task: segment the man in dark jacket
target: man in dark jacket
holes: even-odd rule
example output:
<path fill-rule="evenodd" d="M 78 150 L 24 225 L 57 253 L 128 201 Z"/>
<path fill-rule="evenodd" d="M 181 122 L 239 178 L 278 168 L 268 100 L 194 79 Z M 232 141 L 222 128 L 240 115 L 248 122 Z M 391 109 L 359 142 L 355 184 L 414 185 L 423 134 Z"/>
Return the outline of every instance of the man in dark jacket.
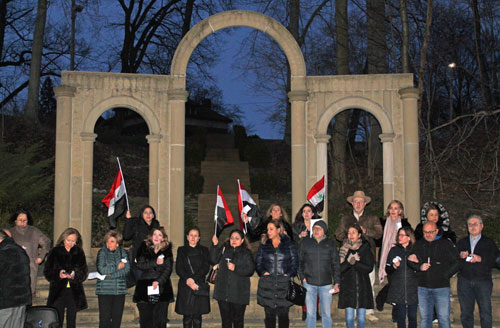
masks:
<path fill-rule="evenodd" d="M 0 230 L 0 323 L 0 327 L 13 328 L 24 327 L 26 311 L 26 305 L 31 304 L 30 271 L 30 261 L 25 251 L 19 246 L 14 241 L 4 230 Z"/>
<path fill-rule="evenodd" d="M 457 243 L 457 248 L 460 253 L 460 261 L 457 286 L 458 294 L 461 310 L 461 321 L 464 328 L 474 327 L 474 312 L 475 300 L 478 304 L 480 317 L 481 327 L 492 327 L 492 312 L 491 297 L 493 284 L 491 270 L 495 265 L 496 254 L 498 253 L 498 247 L 494 241 L 482 235 L 483 226 L 483 221 L 479 215 L 471 215 L 467 221 L 469 236 L 462 239 Z"/>
<path fill-rule="evenodd" d="M 438 229 L 435 223 L 429 221 L 423 225 L 424 238 L 416 243 L 413 249 L 413 253 L 409 258 L 409 264 L 413 269 L 417 271 L 418 281 L 418 292 L 419 308 L 421 319 L 421 328 L 432 328 L 433 310 L 435 307 L 440 327 L 450 327 L 450 278 L 458 271 L 459 261 L 459 254 L 454 244 L 449 240 L 438 235 Z"/>
<path fill-rule="evenodd" d="M 340 267 L 339 256 L 334 242 L 327 237 L 328 228 L 325 221 L 320 220 L 315 222 L 312 228 L 313 238 L 304 238 L 300 244 L 299 255 L 299 276 L 302 280 L 307 291 L 306 298 L 306 306 L 307 310 L 306 327 L 309 328 L 316 327 L 316 315 L 317 297 L 319 294 L 322 320 L 322 327 L 332 327 L 331 310 L 332 294 L 339 291 L 340 273 Z M 332 288 L 332 279 L 334 284 Z"/>

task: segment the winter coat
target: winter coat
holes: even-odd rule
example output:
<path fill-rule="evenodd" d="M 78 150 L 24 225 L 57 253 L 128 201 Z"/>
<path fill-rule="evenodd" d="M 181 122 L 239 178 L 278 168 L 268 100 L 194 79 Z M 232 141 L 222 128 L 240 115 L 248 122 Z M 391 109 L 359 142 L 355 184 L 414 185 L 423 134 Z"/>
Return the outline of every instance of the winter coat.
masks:
<path fill-rule="evenodd" d="M 142 270 L 142 274 L 140 278 L 137 282 L 133 298 L 133 302 L 148 302 L 147 287 L 152 285 L 153 281 L 158 281 L 160 290 L 160 302 L 171 302 L 174 298 L 172 284 L 170 278 L 173 267 L 173 257 L 171 243 L 166 249 L 155 252 L 153 247 L 148 247 L 144 241 L 139 248 L 137 254 L 137 267 Z M 163 264 L 159 265 L 157 263 L 157 258 L 163 254 Z"/>
<path fill-rule="evenodd" d="M 37 228 L 33 226 L 28 225 L 24 227 L 15 226 L 10 231 L 15 242 L 25 250 L 30 259 L 30 267 L 31 289 L 33 293 L 35 290 L 38 274 L 39 264 L 35 263 L 35 261 L 38 257 L 44 260 L 51 247 L 51 240 L 46 236 Z"/>
<path fill-rule="evenodd" d="M 260 277 L 258 285 L 257 296 L 257 301 L 259 305 L 273 308 L 280 307 L 289 307 L 294 304 L 285 299 L 288 288 L 289 280 L 296 275 L 298 267 L 298 258 L 295 245 L 287 235 L 282 235 L 280 245 L 275 249 L 270 238 L 265 243 L 260 245 L 256 256 L 256 270 Z M 263 275 L 267 272 L 270 275 Z"/>
<path fill-rule="evenodd" d="M 105 246 L 100 249 L 97 255 L 97 261 L 96 266 L 99 273 L 107 277 L 103 280 L 97 280 L 96 285 L 96 295 L 122 295 L 127 294 L 126 281 L 126 277 L 130 270 L 130 262 L 128 262 L 128 251 L 119 246 L 115 251 L 111 251 Z M 122 259 L 126 259 L 127 261 L 124 268 L 119 270 L 118 266 Z"/>
<path fill-rule="evenodd" d="M 267 217 L 269 218 L 264 219 L 259 223 L 257 227 L 253 227 L 253 225 L 251 224 L 247 224 L 247 235 L 251 241 L 256 241 L 261 239 L 261 235 L 266 234 L 267 232 L 267 225 L 272 221 L 272 217 Z M 294 239 L 294 234 L 293 229 L 289 222 L 284 219 L 280 219 L 280 220 L 283 224 L 286 235 L 288 235 L 293 241 Z"/>
<path fill-rule="evenodd" d="M 307 227 L 304 221 L 295 221 L 292 226 L 293 234 L 293 239 L 297 246 L 298 247 L 300 242 L 304 239 L 299 236 L 303 231 L 306 231 L 307 233 L 307 237 L 305 238 L 311 238 L 311 231 L 307 229 Z"/>
<path fill-rule="evenodd" d="M 492 277 L 491 270 L 495 265 L 496 256 L 499 250 L 495 242 L 491 239 L 481 235 L 480 239 L 477 243 L 474 250 L 474 254 L 481 256 L 481 262 L 474 263 L 468 262 L 464 259 L 460 259 L 458 276 L 470 280 L 486 280 L 491 281 Z M 466 251 L 471 255 L 471 245 L 469 236 L 468 236 L 458 241 L 457 248 L 458 252 Z"/>
<path fill-rule="evenodd" d="M 23 249 L 16 244 L 12 238 L 6 237 L 0 244 L 0 309 L 3 309 L 22 306 L 31 304 L 30 273 L 30 262 L 29 258 Z"/>
<path fill-rule="evenodd" d="M 308 284 L 318 286 L 322 286 L 334 283 L 340 283 L 340 268 L 339 255 L 335 243 L 327 237 L 323 238 L 319 243 L 313 238 L 306 238 L 302 238 L 299 249 L 299 266 L 298 275 L 301 281 L 305 278 Z"/>
<path fill-rule="evenodd" d="M 208 248 L 203 246 L 198 243 L 194 248 L 188 245 L 178 248 L 176 264 L 176 272 L 179 277 L 177 298 L 175 308 L 176 313 L 184 315 L 195 315 L 210 313 L 210 301 L 209 296 L 194 295 L 191 288 L 186 283 L 187 279 L 192 278 L 198 286 L 203 283 L 210 268 L 210 257 Z"/>
<path fill-rule="evenodd" d="M 219 264 L 219 268 L 215 284 L 213 297 L 218 300 L 224 301 L 232 303 L 248 305 L 250 297 L 250 278 L 253 274 L 255 270 L 255 265 L 252 253 L 247 247 L 241 246 L 234 248 L 229 245 L 229 243 L 225 243 L 217 247 L 212 245 L 210 249 L 210 259 L 212 264 Z M 230 271 L 227 267 L 227 261 L 228 257 L 235 266 L 234 271 Z"/>
<path fill-rule="evenodd" d="M 133 217 L 125 220 L 123 231 L 123 239 L 126 241 L 133 240 L 133 244 L 130 250 L 132 262 L 132 266 L 136 266 L 134 261 L 137 257 L 137 253 L 139 248 L 144 241 L 151 230 L 160 226 L 159 222 L 154 218 L 149 226 L 142 218 L 137 217 Z"/>
<path fill-rule="evenodd" d="M 63 245 L 57 245 L 48 254 L 44 269 L 44 274 L 46 278 L 50 283 L 48 300 L 47 301 L 47 306 L 53 306 L 56 300 L 63 294 L 65 289 L 67 288 L 68 282 L 72 292 L 77 311 L 83 310 L 87 308 L 87 302 L 83 286 L 83 283 L 87 276 L 88 270 L 85 255 L 83 249 L 75 245 L 68 252 Z M 69 275 L 73 270 L 75 274 L 74 279 L 61 279 L 59 276 L 61 270 L 65 270 Z"/>
<path fill-rule="evenodd" d="M 387 303 L 392 304 L 392 303 L 401 304 L 414 305 L 418 304 L 418 283 L 416 271 L 409 266 L 407 262 L 409 256 L 412 252 L 412 246 L 410 245 L 406 248 L 400 245 L 393 246 L 388 254 L 385 272 L 388 274 L 389 284 L 389 289 L 387 299 Z M 399 267 L 396 270 L 393 265 L 393 259 L 399 256 L 401 258 Z"/>
<path fill-rule="evenodd" d="M 379 220 L 376 216 L 367 214 L 366 210 L 365 210 L 358 221 L 356 217 L 352 213 L 348 215 L 343 216 L 339 225 L 335 233 L 336 239 L 343 244 L 347 237 L 347 231 L 348 227 L 356 223 L 366 229 L 366 233 L 363 234 L 363 236 L 370 244 L 372 253 L 375 257 L 376 247 L 375 240 L 381 238 L 383 233 L 383 229 L 382 225 Z"/>
<path fill-rule="evenodd" d="M 345 261 L 340 265 L 341 269 L 341 278 L 338 308 L 343 309 L 348 307 L 357 308 L 373 309 L 373 294 L 369 274 L 374 268 L 375 260 L 370 248 L 370 243 L 363 239 L 363 242 L 359 249 L 354 251 L 349 249 L 345 257 Z M 356 261 L 354 264 L 350 264 L 347 260 L 350 254 L 354 254 L 358 253 L 360 257 L 360 261 Z"/>
<path fill-rule="evenodd" d="M 417 263 L 409 261 L 408 263 L 413 269 L 417 271 L 418 283 L 418 287 L 435 288 L 439 288 L 450 287 L 450 278 L 458 271 L 459 265 L 459 254 L 455 246 L 450 240 L 442 237 L 431 242 L 428 242 L 425 238 L 416 242 L 412 250 L 412 251 L 417 257 L 419 262 Z M 431 266 L 427 271 L 420 271 L 421 264 L 425 263 L 430 262 Z"/>

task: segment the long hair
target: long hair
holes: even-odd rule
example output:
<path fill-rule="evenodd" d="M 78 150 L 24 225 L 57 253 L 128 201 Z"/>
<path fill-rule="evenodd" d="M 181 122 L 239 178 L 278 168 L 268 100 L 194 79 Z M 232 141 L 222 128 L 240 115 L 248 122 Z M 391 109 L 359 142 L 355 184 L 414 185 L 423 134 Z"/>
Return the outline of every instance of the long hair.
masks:
<path fill-rule="evenodd" d="M 302 215 L 303 210 L 306 206 L 307 207 L 311 208 L 313 215 L 314 216 L 310 219 L 319 219 L 316 208 L 310 204 L 308 203 L 304 203 L 297 213 L 294 220 L 294 223 L 304 223 L 304 219 Z M 312 230 L 312 227 L 311 228 Z"/>
<path fill-rule="evenodd" d="M 274 203 L 267 209 L 266 216 L 267 218 L 271 217 L 273 207 L 278 206 L 280 209 L 281 215 L 281 219 L 286 220 L 284 221 L 290 222 L 288 215 L 286 211 L 281 205 Z"/>
<path fill-rule="evenodd" d="M 414 233 L 414 231 L 411 227 L 405 226 L 407 227 L 400 227 L 402 228 L 398 229 L 398 232 L 396 236 L 396 245 L 401 245 L 399 242 L 399 233 L 402 231 L 404 231 L 406 235 L 407 235 L 410 237 L 410 241 L 409 245 L 413 245 L 416 241 Z"/>
<path fill-rule="evenodd" d="M 276 229 L 280 229 L 280 233 L 279 234 L 281 238 L 284 234 L 285 229 L 283 223 L 281 219 L 274 219 L 267 223 L 269 224 L 273 224 Z M 267 228 L 266 226 L 266 233 L 261 235 L 261 243 L 264 244 L 266 243 L 269 238 L 268 239 Z"/>
<path fill-rule="evenodd" d="M 104 246 L 105 246 L 109 238 L 115 238 L 115 241 L 116 239 L 118 245 L 121 245 L 123 238 L 122 234 L 115 230 L 109 230 L 105 235 L 103 238 Z"/>
<path fill-rule="evenodd" d="M 56 245 L 57 246 L 63 246 L 64 244 L 65 239 L 70 235 L 74 234 L 77 236 L 76 245 L 77 246 L 81 248 L 82 246 L 82 240 L 81 235 L 77 229 L 70 227 L 63 231 L 57 240 Z"/>
<path fill-rule="evenodd" d="M 15 222 L 20 214 L 24 214 L 27 216 L 28 224 L 29 225 L 33 225 L 33 220 L 31 215 L 29 211 L 23 209 L 19 209 L 11 216 L 10 220 L 13 225 L 15 225 Z"/>
<path fill-rule="evenodd" d="M 403 218 L 405 217 L 404 212 L 404 207 L 401 201 L 397 200 L 392 200 L 388 205 L 385 215 L 387 219 L 390 215 L 389 210 L 392 204 L 397 204 L 400 208 L 401 212 L 400 217 Z"/>
<path fill-rule="evenodd" d="M 170 244 L 168 240 L 168 237 L 165 231 L 164 227 L 157 227 L 159 228 L 154 228 L 150 230 L 145 240 L 144 241 L 147 247 L 154 247 L 153 240 L 153 235 L 155 231 L 159 231 L 161 232 L 163 237 L 163 241 L 160 244 L 160 250 L 165 250 Z"/>
<path fill-rule="evenodd" d="M 243 242 L 240 246 L 245 248 L 249 248 L 249 244 L 245 235 L 240 229 L 233 229 L 230 233 L 228 238 L 226 240 L 225 244 L 230 245 L 230 237 L 235 233 L 237 233 L 243 241 Z"/>
<path fill-rule="evenodd" d="M 149 205 L 146 205 L 142 207 L 139 213 L 139 216 L 138 217 L 144 220 L 143 216 L 143 212 L 148 208 L 150 208 L 153 214 L 153 219 L 156 219 L 156 213 L 153 207 Z"/>

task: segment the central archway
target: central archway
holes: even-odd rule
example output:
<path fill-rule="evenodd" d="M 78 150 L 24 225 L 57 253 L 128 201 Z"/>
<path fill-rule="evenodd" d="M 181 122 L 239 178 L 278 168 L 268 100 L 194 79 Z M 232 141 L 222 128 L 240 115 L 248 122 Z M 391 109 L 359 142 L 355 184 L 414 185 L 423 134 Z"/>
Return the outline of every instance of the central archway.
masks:
<path fill-rule="evenodd" d="M 284 52 L 289 64 L 291 73 L 291 87 L 288 97 L 291 104 L 291 128 L 292 134 L 291 138 L 292 178 L 292 212 L 296 212 L 306 193 L 306 137 L 304 121 L 306 109 L 306 103 L 308 94 L 306 84 L 306 68 L 304 58 L 301 50 L 291 33 L 281 24 L 268 16 L 256 12 L 241 10 L 235 10 L 218 13 L 204 20 L 195 25 L 182 39 L 174 55 L 171 68 L 172 84 L 170 93 L 183 94 L 183 99 L 172 100 L 169 104 L 169 108 L 176 119 L 177 124 L 172 129 L 172 144 L 183 145 L 176 149 L 172 148 L 172 158 L 184 158 L 184 120 L 185 102 L 187 97 L 186 84 L 186 73 L 189 60 L 194 50 L 207 36 L 225 28 L 240 26 L 254 28 L 270 36 L 277 42 Z M 180 196 L 177 200 L 172 199 L 171 205 L 176 213 L 171 213 L 174 217 L 178 215 L 183 218 L 183 200 Z M 184 187 L 184 175 L 172 176 L 172 184 Z M 179 166 L 180 171 L 184 169 L 184 165 Z"/>

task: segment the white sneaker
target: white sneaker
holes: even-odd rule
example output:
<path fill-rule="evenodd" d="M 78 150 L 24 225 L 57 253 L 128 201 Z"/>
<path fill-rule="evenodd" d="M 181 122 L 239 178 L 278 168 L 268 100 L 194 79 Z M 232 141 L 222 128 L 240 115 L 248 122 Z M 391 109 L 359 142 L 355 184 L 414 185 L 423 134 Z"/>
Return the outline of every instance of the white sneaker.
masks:
<path fill-rule="evenodd" d="M 370 313 L 368 314 L 366 314 L 366 319 L 370 321 L 371 322 L 377 322 L 379 320 L 374 314 Z"/>

